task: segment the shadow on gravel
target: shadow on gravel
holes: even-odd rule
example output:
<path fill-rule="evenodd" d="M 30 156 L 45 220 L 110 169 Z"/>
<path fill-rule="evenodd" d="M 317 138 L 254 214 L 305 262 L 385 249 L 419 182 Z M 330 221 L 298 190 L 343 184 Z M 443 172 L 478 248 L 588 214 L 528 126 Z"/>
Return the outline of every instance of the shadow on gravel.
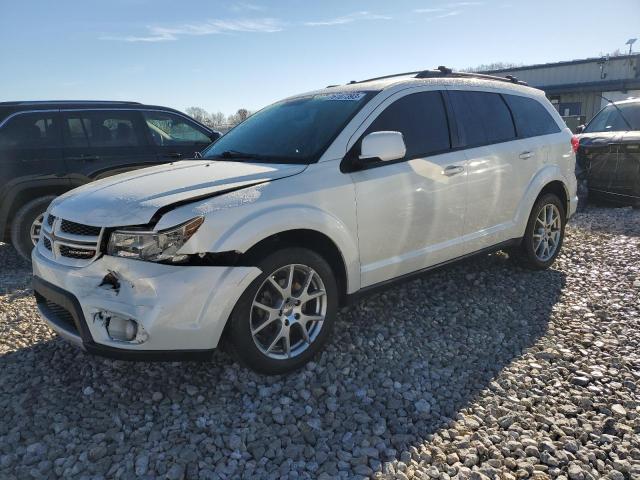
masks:
<path fill-rule="evenodd" d="M 640 237 L 640 209 L 634 209 L 629 206 L 614 206 L 601 201 L 597 203 L 593 202 L 588 204 L 586 208 L 578 213 L 571 221 L 572 225 L 583 230 L 598 232 L 613 235 L 624 235 L 630 237 Z"/>
<path fill-rule="evenodd" d="M 448 422 L 486 388 L 495 376 L 545 333 L 551 312 L 566 281 L 560 271 L 529 272 L 515 267 L 499 253 L 469 261 L 366 299 L 340 313 L 331 344 L 322 356 L 302 370 L 286 377 L 263 377 L 241 368 L 222 353 L 216 353 L 211 363 L 131 363 L 91 357 L 56 339 L 0 357 L 0 436 L 14 445 L 17 462 L 37 461 L 25 447 L 36 442 L 46 443 L 46 459 L 73 458 L 60 462 L 59 472 L 78 461 L 80 471 L 105 473 L 108 478 L 133 469 L 136 458 L 145 457 L 148 466 L 140 469 L 162 475 L 175 463 L 185 467 L 188 478 L 203 473 L 203 462 L 218 475 L 240 476 L 239 465 L 263 466 L 268 471 L 294 467 L 291 462 L 305 460 L 314 476 L 323 471 L 333 475 L 345 465 L 371 464 L 401 458 L 401 451 L 420 444 Z"/>

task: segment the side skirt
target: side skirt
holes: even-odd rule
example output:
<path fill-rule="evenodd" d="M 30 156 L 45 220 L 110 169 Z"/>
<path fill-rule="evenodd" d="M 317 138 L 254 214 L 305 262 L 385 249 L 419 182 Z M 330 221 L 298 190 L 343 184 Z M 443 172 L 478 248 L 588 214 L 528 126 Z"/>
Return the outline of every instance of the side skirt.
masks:
<path fill-rule="evenodd" d="M 448 266 L 457 263 L 482 255 L 486 255 L 510 247 L 518 246 L 522 240 L 521 238 L 516 238 L 462 256 L 428 267 L 365 287 L 351 294 L 347 294 L 344 306 L 353 305 L 363 298 L 403 283 L 410 281 Z"/>

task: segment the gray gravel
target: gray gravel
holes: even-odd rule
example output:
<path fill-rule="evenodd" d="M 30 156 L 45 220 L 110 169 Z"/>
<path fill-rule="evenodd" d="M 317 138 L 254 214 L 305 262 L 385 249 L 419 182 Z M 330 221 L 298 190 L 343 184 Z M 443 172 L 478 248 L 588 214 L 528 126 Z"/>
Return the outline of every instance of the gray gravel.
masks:
<path fill-rule="evenodd" d="M 330 478 L 506 479 L 549 478 L 580 480 L 600 478 L 640 479 L 640 212 L 629 209 L 589 209 L 572 220 L 562 255 L 553 269 L 537 274 L 514 267 L 503 253 L 479 258 L 374 296 L 340 313 L 335 338 L 328 351 L 305 369 L 286 377 L 262 377 L 239 367 L 219 352 L 211 363 L 130 363 L 87 356 L 55 337 L 37 318 L 29 286 L 29 271 L 5 244 L 0 246 L 0 478 Z"/>

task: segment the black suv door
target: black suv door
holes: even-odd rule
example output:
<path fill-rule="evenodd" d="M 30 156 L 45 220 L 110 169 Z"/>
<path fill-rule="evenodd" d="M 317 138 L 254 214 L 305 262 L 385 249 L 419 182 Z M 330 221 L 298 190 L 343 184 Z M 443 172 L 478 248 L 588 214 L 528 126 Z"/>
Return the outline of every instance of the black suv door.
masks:
<path fill-rule="evenodd" d="M 159 162 L 175 161 L 181 159 L 192 158 L 205 147 L 218 138 L 217 134 L 208 131 L 187 118 L 171 112 L 148 110 L 142 111 L 151 140 L 154 145 Z"/>
<path fill-rule="evenodd" d="M 83 183 L 88 179 L 93 180 L 130 170 L 152 165 L 157 163 L 156 155 L 147 139 L 143 120 L 140 112 L 129 110 L 81 110 L 61 112 L 64 141 L 64 158 L 71 175 L 80 175 L 79 182 Z"/>
<path fill-rule="evenodd" d="M 577 161 L 587 173 L 588 188 L 593 192 L 601 194 L 607 194 L 611 199 L 624 202 L 631 196 L 638 196 L 640 191 L 640 164 L 638 163 L 640 151 L 640 102 L 623 103 L 617 104 L 609 104 L 594 117 L 581 135 Z"/>
<path fill-rule="evenodd" d="M 27 178 L 45 178 L 65 175 L 65 168 L 62 156 L 62 142 L 60 132 L 58 112 L 35 112 L 33 113 L 20 113 L 7 120 L 0 130 L 0 185 L 6 186 L 9 182 Z"/>

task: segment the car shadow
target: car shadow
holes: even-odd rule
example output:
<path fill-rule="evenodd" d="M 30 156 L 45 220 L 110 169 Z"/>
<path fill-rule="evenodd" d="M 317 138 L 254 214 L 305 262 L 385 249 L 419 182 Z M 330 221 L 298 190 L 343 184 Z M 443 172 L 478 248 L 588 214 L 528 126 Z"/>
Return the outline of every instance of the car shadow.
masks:
<path fill-rule="evenodd" d="M 533 272 L 514 267 L 503 253 L 472 259 L 362 300 L 339 313 L 332 342 L 324 354 L 303 369 L 288 376 L 265 377 L 243 369 L 223 352 L 216 352 L 211 362 L 159 363 L 124 362 L 90 356 L 56 338 L 0 356 L 0 383 L 2 390 L 0 437 L 12 435 L 17 456 L 24 457 L 26 446 L 45 437 L 51 446 L 50 458 L 80 456 L 86 449 L 83 442 L 104 444 L 108 452 L 129 452 L 118 457 L 131 468 L 137 455 L 151 455 L 150 467 L 182 463 L 193 474 L 199 461 L 209 465 L 230 457 L 269 466 L 273 458 L 311 461 L 320 453 L 327 463 L 345 461 L 343 451 L 366 456 L 368 446 L 377 449 L 379 461 L 399 459 L 402 451 L 425 442 L 486 389 L 497 375 L 545 334 L 551 313 L 565 284 L 565 274 L 555 270 Z M 113 476 L 116 471 L 110 463 L 97 459 L 88 470 Z M 334 466 L 320 466 L 330 473 Z M 231 478 L 235 473 L 220 471 Z"/>
<path fill-rule="evenodd" d="M 579 229 L 598 232 L 613 235 L 623 235 L 632 237 L 636 237 L 640 235 L 640 209 L 634 209 L 630 206 L 622 206 L 612 204 L 599 200 L 597 201 L 591 201 L 587 204 L 586 208 L 580 211 L 570 220 L 571 224 Z"/>

